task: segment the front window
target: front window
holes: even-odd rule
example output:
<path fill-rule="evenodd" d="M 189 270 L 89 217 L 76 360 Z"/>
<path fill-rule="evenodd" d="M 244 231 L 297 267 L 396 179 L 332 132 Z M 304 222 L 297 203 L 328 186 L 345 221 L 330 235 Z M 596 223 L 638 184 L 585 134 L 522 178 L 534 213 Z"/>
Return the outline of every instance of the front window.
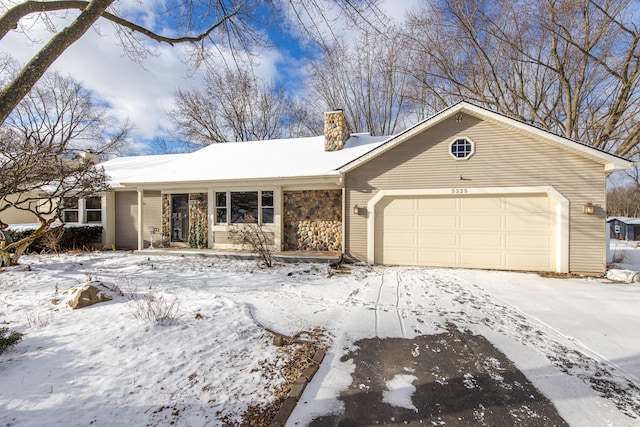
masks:
<path fill-rule="evenodd" d="M 75 222 L 79 222 L 79 199 L 75 198 L 67 197 L 62 200 L 62 206 L 63 210 L 62 213 L 64 223 Z"/>
<path fill-rule="evenodd" d="M 86 222 L 101 222 L 102 218 L 101 217 L 102 210 L 101 201 L 101 197 L 89 197 L 84 199 L 85 203 L 85 208 Z"/>
<path fill-rule="evenodd" d="M 273 191 L 261 191 L 261 223 L 274 223 L 274 204 Z"/>
<path fill-rule="evenodd" d="M 215 220 L 216 224 L 239 223 L 245 222 L 245 217 L 252 217 L 256 223 L 259 221 L 263 224 L 272 224 L 274 221 L 274 191 L 232 191 L 230 192 L 215 192 L 215 198 L 216 202 L 215 209 Z"/>
<path fill-rule="evenodd" d="M 231 223 L 243 223 L 246 217 L 252 217 L 256 222 L 259 217 L 258 198 L 258 191 L 254 192 L 231 192 Z"/>
<path fill-rule="evenodd" d="M 216 192 L 216 223 L 227 223 L 227 192 Z"/>

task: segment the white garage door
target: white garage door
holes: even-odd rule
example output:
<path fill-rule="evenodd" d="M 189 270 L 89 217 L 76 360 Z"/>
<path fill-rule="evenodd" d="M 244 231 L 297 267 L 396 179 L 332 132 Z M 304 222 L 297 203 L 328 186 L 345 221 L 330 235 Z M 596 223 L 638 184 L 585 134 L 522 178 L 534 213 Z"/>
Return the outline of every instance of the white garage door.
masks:
<path fill-rule="evenodd" d="M 540 271 L 555 271 L 555 266 L 556 202 L 546 195 L 526 195 L 501 196 L 403 196 L 385 197 L 375 205 L 375 263 L 391 265 L 412 265 Z"/>

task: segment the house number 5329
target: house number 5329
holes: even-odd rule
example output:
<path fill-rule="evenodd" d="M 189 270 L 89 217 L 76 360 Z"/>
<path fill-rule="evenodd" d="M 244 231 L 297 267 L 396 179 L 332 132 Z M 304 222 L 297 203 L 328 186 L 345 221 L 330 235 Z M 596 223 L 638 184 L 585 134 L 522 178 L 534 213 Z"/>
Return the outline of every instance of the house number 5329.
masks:
<path fill-rule="evenodd" d="M 464 194 L 468 193 L 468 189 L 464 188 L 453 188 L 451 191 L 452 194 Z"/>

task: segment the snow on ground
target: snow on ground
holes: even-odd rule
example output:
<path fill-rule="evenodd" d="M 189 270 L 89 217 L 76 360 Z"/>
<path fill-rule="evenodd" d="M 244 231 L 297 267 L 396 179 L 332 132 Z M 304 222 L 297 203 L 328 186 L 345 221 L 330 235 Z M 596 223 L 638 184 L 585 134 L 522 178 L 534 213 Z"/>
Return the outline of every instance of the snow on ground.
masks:
<path fill-rule="evenodd" d="M 615 268 L 632 270 L 635 271 L 640 271 L 640 242 L 635 241 L 611 240 L 609 258 Z"/>
<path fill-rule="evenodd" d="M 282 382 L 277 369 L 284 357 L 261 326 L 289 334 L 320 327 L 326 330 L 333 343 L 318 373 L 308 387 L 287 425 L 306 425 L 315 417 L 341 408 L 337 395 L 350 384 L 352 365 L 339 361 L 359 339 L 374 337 L 408 337 L 444 332 L 447 322 L 484 336 L 505 353 L 554 404 L 571 425 L 632 426 L 640 421 L 640 318 L 637 311 L 640 300 L 640 284 L 620 285 L 601 278 L 569 279 L 547 278 L 535 274 L 448 269 L 352 266 L 350 274 L 328 274 L 327 266 L 299 264 L 260 270 L 253 262 L 199 257 L 142 256 L 121 252 L 105 252 L 71 255 L 23 257 L 22 265 L 0 272 L 0 324 L 25 334 L 22 343 L 0 357 L 0 425 L 166 425 L 172 422 L 187 426 L 222 425 L 225 420 L 238 419 L 249 406 L 269 403 L 273 392 Z M 138 305 L 127 297 L 75 311 L 64 305 L 67 290 L 93 279 L 116 286 L 129 295 L 162 297 L 179 305 L 179 315 L 173 324 L 156 324 L 136 319 Z M 401 381 L 406 392 L 411 382 L 409 376 L 389 382 L 389 400 L 410 405 L 410 396 L 392 392 Z"/>
<path fill-rule="evenodd" d="M 417 377 L 413 375 L 398 374 L 386 383 L 388 389 L 383 392 L 383 402 L 387 403 L 391 405 L 414 410 L 418 413 L 418 410 L 413 403 L 411 399 L 417 388 L 413 385 L 413 381 L 417 380 Z"/>

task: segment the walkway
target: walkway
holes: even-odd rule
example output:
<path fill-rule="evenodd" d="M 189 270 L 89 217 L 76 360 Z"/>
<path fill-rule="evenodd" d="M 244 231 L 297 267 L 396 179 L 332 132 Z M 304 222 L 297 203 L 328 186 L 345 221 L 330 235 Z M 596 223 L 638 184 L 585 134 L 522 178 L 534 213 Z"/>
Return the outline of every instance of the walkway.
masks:
<path fill-rule="evenodd" d="M 156 255 L 195 257 L 211 257 L 231 259 L 253 260 L 257 258 L 256 254 L 246 251 L 236 251 L 232 250 L 224 251 L 209 249 L 199 249 L 172 247 L 166 248 L 150 248 L 132 251 L 137 255 Z M 323 252 L 301 251 L 287 251 L 285 252 L 273 252 L 272 257 L 276 262 L 287 263 L 334 263 L 338 261 L 341 254 L 338 252 Z"/>

